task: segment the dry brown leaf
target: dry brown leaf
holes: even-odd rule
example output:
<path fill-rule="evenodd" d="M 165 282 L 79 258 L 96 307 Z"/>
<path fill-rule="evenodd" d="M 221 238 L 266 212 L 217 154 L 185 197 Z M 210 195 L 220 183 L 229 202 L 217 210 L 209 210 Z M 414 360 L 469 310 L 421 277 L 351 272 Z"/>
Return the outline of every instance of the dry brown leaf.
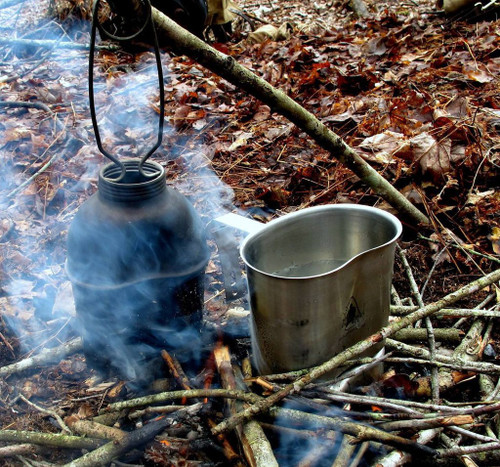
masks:
<path fill-rule="evenodd" d="M 442 180 L 444 176 L 452 171 L 454 164 L 465 158 L 465 147 L 458 145 L 452 146 L 451 140 L 445 139 L 438 141 L 431 135 L 427 132 L 423 132 L 410 140 L 410 145 L 413 155 L 413 160 L 418 161 L 423 174 L 429 174 L 435 182 Z"/>
<path fill-rule="evenodd" d="M 389 164 L 394 161 L 394 155 L 400 152 L 406 152 L 409 148 L 409 142 L 403 134 L 390 131 L 387 131 L 364 139 L 360 145 L 360 147 L 368 151 L 368 154 L 364 154 L 364 157 L 368 160 L 379 163 L 385 164 Z"/>

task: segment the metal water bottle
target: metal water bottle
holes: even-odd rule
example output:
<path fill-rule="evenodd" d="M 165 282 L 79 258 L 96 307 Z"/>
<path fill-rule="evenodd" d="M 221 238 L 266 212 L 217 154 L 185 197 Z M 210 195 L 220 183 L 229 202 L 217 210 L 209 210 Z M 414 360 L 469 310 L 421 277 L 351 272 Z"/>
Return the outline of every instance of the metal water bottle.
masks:
<path fill-rule="evenodd" d="M 167 186 L 165 172 L 160 164 L 147 160 L 161 144 L 164 118 L 163 78 L 158 44 L 152 20 L 149 2 L 144 2 L 146 22 L 139 32 L 149 25 L 154 40 L 160 98 L 157 142 L 142 158 L 123 161 L 104 149 L 101 142 L 95 109 L 93 85 L 93 65 L 99 0 L 94 5 L 89 64 L 89 100 L 92 120 L 98 148 L 112 162 L 100 171 L 97 192 L 84 203 L 77 212 L 68 232 L 67 272 L 73 285 L 77 316 L 88 364 L 105 374 L 116 374 L 141 385 L 159 375 L 159 357 L 162 349 L 174 350 L 181 361 L 192 361 L 200 356 L 204 281 L 204 272 L 209 256 L 203 224 L 193 207 L 181 194 Z"/>

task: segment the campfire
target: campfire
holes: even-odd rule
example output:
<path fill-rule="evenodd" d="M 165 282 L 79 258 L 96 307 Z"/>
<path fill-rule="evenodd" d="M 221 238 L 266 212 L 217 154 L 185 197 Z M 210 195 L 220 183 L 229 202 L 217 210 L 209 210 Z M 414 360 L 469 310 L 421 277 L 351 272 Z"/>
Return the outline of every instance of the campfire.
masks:
<path fill-rule="evenodd" d="M 413 72 L 395 67 L 400 75 L 390 75 L 380 57 L 394 59 L 394 47 L 418 29 L 412 18 L 400 19 L 389 8 L 377 21 L 364 17 L 363 22 L 373 36 L 362 48 L 373 68 L 343 69 L 333 59 L 353 52 L 360 39 L 355 24 L 343 19 L 346 39 L 314 20 L 314 29 L 282 42 L 253 43 L 247 57 L 239 41 L 212 48 L 196 37 L 185 48 L 175 41 L 185 36 L 156 9 L 138 18 L 164 25 L 162 38 L 223 76 L 231 85 L 184 56 L 146 50 L 141 42 L 137 50 L 98 40 L 90 55 L 96 80 L 87 96 L 87 47 L 92 34 L 86 21 L 61 35 L 60 25 L 48 21 L 32 38 L 3 40 L 0 88 L 7 118 L 0 123 L 1 149 L 7 155 L 2 174 L 0 224 L 1 293 L 0 300 L 0 461 L 1 465 L 330 466 L 429 464 L 494 465 L 500 463 L 498 357 L 498 228 L 493 226 L 498 212 L 498 195 L 491 189 L 496 155 L 496 108 L 479 109 L 497 99 L 485 88 L 480 100 L 469 85 L 479 127 L 468 118 L 469 102 L 449 96 L 449 84 L 461 82 L 434 53 L 431 66 L 407 50 L 399 62 L 418 61 Z M 439 76 L 444 101 L 431 113 L 433 86 L 409 82 L 407 101 L 399 87 L 386 108 L 380 93 L 424 69 Z M 487 87 L 496 53 L 466 43 L 460 51 L 454 38 L 452 52 L 476 55 L 467 83 Z M 322 121 L 239 65 L 247 60 L 262 67 L 267 80 L 283 79 L 291 94 Z M 247 28 L 270 9 L 242 2 L 238 16 Z M 325 1 L 314 6 L 294 4 L 295 11 L 326 15 L 335 9 Z M 19 6 L 26 31 L 37 16 Z M 474 28 L 477 37 L 496 37 L 487 24 Z M 287 71 L 279 69 L 283 56 L 293 61 Z M 292 28 L 281 3 L 279 19 Z M 370 112 L 382 112 L 376 123 L 366 120 Z M 382 133 L 377 130 L 387 118 L 394 120 Z M 4 2 L 0 14 L 19 7 Z M 224 26 L 224 34 L 245 34 Z M 398 23 L 394 44 L 387 39 Z M 478 147 L 489 155 L 477 161 Z"/>

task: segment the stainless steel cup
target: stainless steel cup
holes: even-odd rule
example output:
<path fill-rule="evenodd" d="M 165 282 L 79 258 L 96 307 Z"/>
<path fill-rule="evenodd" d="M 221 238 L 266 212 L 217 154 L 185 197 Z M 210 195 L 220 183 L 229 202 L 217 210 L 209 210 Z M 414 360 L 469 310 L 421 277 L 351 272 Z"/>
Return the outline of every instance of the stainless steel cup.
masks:
<path fill-rule="evenodd" d="M 340 204 L 313 207 L 289 214 L 259 227 L 242 242 L 240 253 L 246 266 L 251 312 L 251 333 L 254 364 L 261 374 L 289 371 L 318 365 L 384 326 L 388 322 L 395 243 L 402 231 L 402 225 L 396 217 L 380 209 L 358 205 Z"/>

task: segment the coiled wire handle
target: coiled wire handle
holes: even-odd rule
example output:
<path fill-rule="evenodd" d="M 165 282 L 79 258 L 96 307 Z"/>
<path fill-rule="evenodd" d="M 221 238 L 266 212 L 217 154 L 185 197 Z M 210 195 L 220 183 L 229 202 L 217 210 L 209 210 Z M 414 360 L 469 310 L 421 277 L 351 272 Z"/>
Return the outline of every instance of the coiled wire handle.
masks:
<path fill-rule="evenodd" d="M 131 35 L 121 37 L 113 35 L 104 29 L 99 23 L 97 17 L 100 0 L 95 0 L 93 7 L 93 16 L 90 42 L 88 79 L 89 83 L 89 100 L 91 117 L 98 148 L 101 153 L 121 168 L 121 172 L 119 177 L 112 180 L 119 181 L 125 177 L 126 171 L 126 166 L 115 156 L 110 153 L 103 147 L 97 121 L 94 96 L 94 58 L 96 35 L 97 27 L 101 34 L 113 40 L 120 41 L 128 41 L 133 39 L 143 32 L 148 25 L 150 26 L 152 33 L 154 45 L 154 50 L 157 67 L 158 82 L 159 86 L 160 108 L 159 122 L 156 142 L 152 148 L 140 159 L 139 166 L 139 171 L 142 176 L 148 178 L 155 177 L 157 174 L 146 173 L 142 167 L 147 160 L 158 148 L 161 144 L 163 135 L 164 117 L 164 99 L 163 76 L 159 46 L 156 32 L 152 18 L 152 8 L 149 0 L 140 0 L 146 9 L 145 19 L 138 31 Z"/>

